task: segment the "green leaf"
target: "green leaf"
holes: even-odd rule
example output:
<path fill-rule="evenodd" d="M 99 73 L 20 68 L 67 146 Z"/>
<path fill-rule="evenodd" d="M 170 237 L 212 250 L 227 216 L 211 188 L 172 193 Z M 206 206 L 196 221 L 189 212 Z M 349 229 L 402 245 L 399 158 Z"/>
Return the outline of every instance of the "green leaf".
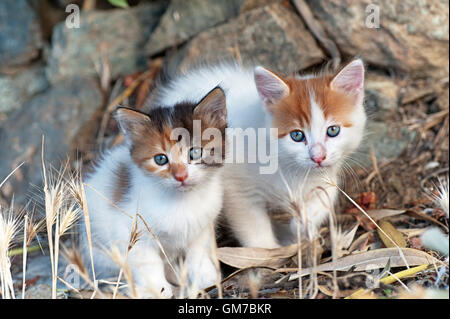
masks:
<path fill-rule="evenodd" d="M 108 0 L 108 1 L 111 5 L 123 8 L 129 8 L 129 4 L 128 4 L 127 0 Z"/>

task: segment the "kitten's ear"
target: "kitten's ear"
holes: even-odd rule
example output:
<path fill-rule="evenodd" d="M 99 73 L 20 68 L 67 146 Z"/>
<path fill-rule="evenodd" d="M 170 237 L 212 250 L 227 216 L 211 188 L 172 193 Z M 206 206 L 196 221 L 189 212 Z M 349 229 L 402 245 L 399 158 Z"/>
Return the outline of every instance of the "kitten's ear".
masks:
<path fill-rule="evenodd" d="M 207 120 L 210 125 L 221 128 L 227 126 L 227 120 L 226 99 L 224 91 L 219 87 L 217 87 L 212 90 L 198 103 L 193 112 L 194 116 L 203 119 Z"/>
<path fill-rule="evenodd" d="M 119 124 L 119 126 L 125 137 L 129 140 L 134 140 L 140 136 L 145 128 L 151 121 L 150 117 L 146 114 L 126 107 L 118 107 L 115 112 L 115 117 Z"/>
<path fill-rule="evenodd" d="M 336 75 L 335 75 L 330 84 L 331 89 L 343 92 L 344 93 L 352 95 L 359 95 L 363 92 L 364 82 L 364 67 L 363 63 L 361 59 L 358 59 L 351 62 L 347 65 Z"/>
<path fill-rule="evenodd" d="M 260 96 L 264 102 L 273 103 L 289 95 L 290 91 L 289 86 L 278 76 L 272 72 L 262 67 L 259 66 L 254 69 L 254 79 L 258 92 Z"/>

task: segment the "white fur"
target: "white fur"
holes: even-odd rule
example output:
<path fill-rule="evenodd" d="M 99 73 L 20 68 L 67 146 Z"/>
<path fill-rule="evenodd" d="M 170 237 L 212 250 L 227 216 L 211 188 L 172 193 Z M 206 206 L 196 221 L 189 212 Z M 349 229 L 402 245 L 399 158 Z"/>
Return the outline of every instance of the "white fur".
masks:
<path fill-rule="evenodd" d="M 312 102 L 312 129 L 305 132 L 309 144 L 294 142 L 289 135 L 279 140 L 277 156 L 279 165 L 278 171 L 274 174 L 261 175 L 259 169 L 262 163 L 231 164 L 226 166 L 224 174 L 225 183 L 224 213 L 240 243 L 245 246 L 253 246 L 271 248 L 279 246 L 267 212 L 267 207 L 284 205 L 290 189 L 301 204 L 301 209 L 304 214 L 302 226 L 312 235 L 325 220 L 333 208 L 337 193 L 335 188 L 325 183 L 323 177 L 327 176 L 337 183 L 340 168 L 346 156 L 356 149 L 362 138 L 366 118 L 361 98 L 355 106 L 354 118 L 356 126 L 348 128 L 341 127 L 340 135 L 334 138 L 326 138 L 326 130 L 328 126 L 337 124 L 331 119 L 325 120 L 323 113 L 314 100 Z M 161 88 L 154 101 L 158 104 L 167 105 L 182 101 L 198 102 L 200 98 L 218 84 L 225 90 L 227 102 L 228 126 L 234 128 L 270 128 L 271 117 L 256 87 L 252 71 L 235 65 L 222 65 L 214 67 L 197 69 L 175 79 L 168 86 Z M 327 155 L 322 168 L 317 169 L 310 157 L 311 146 L 318 142 L 325 148 Z M 297 227 L 294 218 L 291 227 L 295 234 Z M 271 83 L 262 81 L 266 88 L 272 88 Z M 258 67 L 255 72 L 260 75 L 265 73 Z M 341 71 L 346 77 L 344 82 L 348 84 L 347 72 Z M 273 84 L 278 88 L 280 84 Z"/>
<path fill-rule="evenodd" d="M 93 237 L 95 269 L 98 278 L 118 275 L 118 267 L 104 252 L 115 244 L 125 257 L 133 220 L 96 193 L 98 192 L 111 201 L 114 187 L 117 180 L 115 173 L 121 163 L 125 163 L 131 175 L 131 187 L 124 198 L 117 205 L 123 211 L 134 217 L 136 213 L 141 214 L 153 232 L 158 238 L 173 265 L 177 265 L 182 254 L 185 254 L 186 265 L 189 271 L 189 280 L 196 283 L 198 287 L 204 288 L 216 283 L 217 273 L 211 258 L 211 244 L 215 238 L 211 227 L 221 208 L 223 191 L 222 187 L 220 169 L 210 173 L 207 179 L 198 178 L 189 190 L 179 191 L 176 181 L 167 182 L 158 176 L 145 173 L 132 161 L 128 146 L 121 145 L 106 153 L 97 166 L 96 170 L 86 181 L 87 200 Z M 139 229 L 143 230 L 142 237 L 129 253 L 128 262 L 133 272 L 133 276 L 141 296 L 156 296 L 150 291 L 162 292 L 162 296 L 169 298 L 172 294 L 172 287 L 166 278 L 164 271 L 167 266 L 167 262 L 155 240 L 139 220 Z M 86 233 L 83 224 L 80 230 L 85 261 L 89 261 Z"/>

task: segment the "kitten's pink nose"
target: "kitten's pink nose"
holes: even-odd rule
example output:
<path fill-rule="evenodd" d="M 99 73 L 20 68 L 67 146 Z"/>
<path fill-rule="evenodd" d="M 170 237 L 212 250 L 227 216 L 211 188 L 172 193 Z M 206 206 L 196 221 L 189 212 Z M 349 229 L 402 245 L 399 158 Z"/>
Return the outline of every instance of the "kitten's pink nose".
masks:
<path fill-rule="evenodd" d="M 325 159 L 327 157 L 325 156 L 321 157 L 312 157 L 311 159 L 316 163 L 320 165 Z"/>
<path fill-rule="evenodd" d="M 171 172 L 174 178 L 178 181 L 183 183 L 188 177 L 188 173 L 187 168 L 184 164 L 179 164 L 175 163 L 171 165 Z"/>
<path fill-rule="evenodd" d="M 313 144 L 310 150 L 310 157 L 312 161 L 320 165 L 326 158 L 326 150 L 324 146 L 320 143 Z"/>
<path fill-rule="evenodd" d="M 175 179 L 180 182 L 184 182 L 187 179 L 188 175 L 187 171 L 185 169 L 184 171 L 176 172 L 174 176 Z"/>

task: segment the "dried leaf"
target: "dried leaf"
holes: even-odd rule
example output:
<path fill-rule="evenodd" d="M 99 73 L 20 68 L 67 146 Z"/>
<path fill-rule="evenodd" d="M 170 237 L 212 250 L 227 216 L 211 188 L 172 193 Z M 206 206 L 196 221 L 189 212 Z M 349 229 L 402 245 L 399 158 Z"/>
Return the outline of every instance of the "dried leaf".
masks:
<path fill-rule="evenodd" d="M 406 212 L 406 210 L 402 210 L 386 209 L 379 209 L 375 210 L 370 210 L 366 212 L 376 221 L 385 218 L 395 216 L 402 214 Z"/>
<path fill-rule="evenodd" d="M 344 235 L 340 243 L 342 249 L 347 249 L 351 245 L 353 241 L 357 230 L 359 226 L 359 223 L 356 223 L 354 227 Z"/>
<path fill-rule="evenodd" d="M 276 268 L 283 265 L 293 256 L 297 254 L 298 245 L 293 243 L 293 245 L 270 249 L 251 247 L 224 247 L 218 248 L 218 257 L 220 261 L 226 264 L 237 268 L 258 267 L 262 266 Z"/>
<path fill-rule="evenodd" d="M 405 248 L 406 246 L 406 241 L 402 233 L 395 228 L 390 222 L 385 220 L 382 220 L 378 223 L 380 227 L 384 232 L 384 233 L 378 229 L 377 228 L 377 232 L 380 238 L 386 247 L 390 248 L 393 247 L 397 247 L 394 245 L 396 244 L 400 247 Z M 385 235 L 386 233 L 389 237 L 389 238 Z M 396 242 L 394 244 L 392 241 Z"/>
<path fill-rule="evenodd" d="M 354 241 L 351 245 L 348 250 L 350 253 L 356 250 L 363 251 L 367 250 L 366 247 L 367 247 L 371 244 L 373 240 L 374 234 L 373 232 L 367 232 L 365 233 L 364 233 Z"/>
<path fill-rule="evenodd" d="M 343 257 L 337 260 L 334 264 L 330 262 L 316 266 L 316 271 L 319 272 L 331 271 L 335 269 L 339 271 L 347 271 L 354 266 L 354 271 L 366 271 L 374 269 L 384 268 L 390 259 L 390 267 L 404 267 L 405 264 L 397 248 L 382 248 Z M 422 265 L 427 264 L 440 263 L 440 261 L 427 253 L 416 249 L 408 248 L 401 248 L 404 256 L 410 266 Z M 313 270 L 312 268 L 302 269 L 302 277 L 311 274 Z M 289 279 L 290 280 L 298 279 L 298 274 L 292 274 Z M 289 271 L 296 272 L 299 270 L 297 269 L 289 269 Z M 287 269 L 283 269 L 283 271 L 288 271 Z"/>
<path fill-rule="evenodd" d="M 321 292 L 327 296 L 332 297 L 340 298 L 344 298 L 352 294 L 359 289 L 345 290 L 338 290 L 335 295 L 331 288 L 325 285 L 318 285 L 318 288 L 320 291 Z"/>

